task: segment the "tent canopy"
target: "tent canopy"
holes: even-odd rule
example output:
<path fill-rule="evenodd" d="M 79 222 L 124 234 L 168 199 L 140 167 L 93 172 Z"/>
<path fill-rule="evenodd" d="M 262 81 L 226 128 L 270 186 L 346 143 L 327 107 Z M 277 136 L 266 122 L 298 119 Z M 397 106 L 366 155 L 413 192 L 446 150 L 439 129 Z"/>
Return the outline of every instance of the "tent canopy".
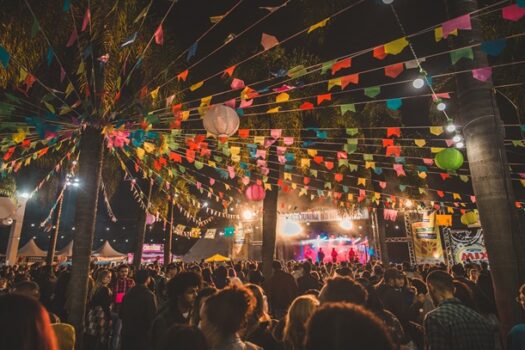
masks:
<path fill-rule="evenodd" d="M 47 252 L 39 248 L 36 244 L 34 240 L 35 239 L 32 239 L 26 243 L 23 247 L 19 249 L 18 254 L 18 256 L 23 257 L 45 257 L 47 254 Z"/>
<path fill-rule="evenodd" d="M 73 252 L 73 246 L 74 242 L 72 239 L 65 247 L 58 251 L 57 250 L 56 256 L 62 256 L 71 257 Z"/>
<path fill-rule="evenodd" d="M 112 248 L 108 241 L 105 241 L 103 245 L 99 248 L 96 250 L 92 252 L 92 255 L 96 257 L 123 257 L 127 255 L 122 253 L 121 253 Z"/>
<path fill-rule="evenodd" d="M 230 261 L 230 259 L 229 258 L 219 254 L 216 254 L 206 259 L 205 262 L 223 262 Z"/>

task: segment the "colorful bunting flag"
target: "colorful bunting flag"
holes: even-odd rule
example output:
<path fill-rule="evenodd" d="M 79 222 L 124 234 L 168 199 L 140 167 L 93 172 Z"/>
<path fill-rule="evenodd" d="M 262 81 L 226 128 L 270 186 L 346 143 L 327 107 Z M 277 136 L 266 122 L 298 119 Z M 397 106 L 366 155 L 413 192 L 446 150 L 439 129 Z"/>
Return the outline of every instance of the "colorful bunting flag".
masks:
<path fill-rule="evenodd" d="M 261 45 L 262 45 L 265 51 L 270 49 L 278 45 L 280 43 L 279 42 L 276 37 L 265 33 L 262 33 L 261 41 Z"/>
<path fill-rule="evenodd" d="M 309 29 L 307 31 L 308 34 L 320 28 L 325 27 L 330 18 L 327 18 L 309 27 Z"/>

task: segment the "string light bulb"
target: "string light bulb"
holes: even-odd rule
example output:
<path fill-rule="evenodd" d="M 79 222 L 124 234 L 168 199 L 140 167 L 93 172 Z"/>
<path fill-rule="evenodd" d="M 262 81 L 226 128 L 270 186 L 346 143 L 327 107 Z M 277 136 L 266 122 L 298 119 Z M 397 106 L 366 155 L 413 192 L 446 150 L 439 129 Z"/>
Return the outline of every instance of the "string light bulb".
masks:
<path fill-rule="evenodd" d="M 464 143 L 463 142 L 459 142 L 457 143 L 456 144 L 456 148 L 463 148 L 464 147 Z"/>
<path fill-rule="evenodd" d="M 439 104 L 438 102 L 437 108 L 439 111 L 443 111 L 446 110 L 447 107 L 445 103 L 441 102 Z"/>
<path fill-rule="evenodd" d="M 456 134 L 452 139 L 455 143 L 461 142 L 462 140 L 462 139 L 461 135 Z"/>
<path fill-rule="evenodd" d="M 413 87 L 417 89 L 421 89 L 423 87 L 425 83 L 423 79 L 422 78 L 419 78 L 415 79 L 412 83 Z"/>
<path fill-rule="evenodd" d="M 453 123 L 449 123 L 446 127 L 446 131 L 450 133 L 455 132 L 457 128 L 456 127 Z"/>

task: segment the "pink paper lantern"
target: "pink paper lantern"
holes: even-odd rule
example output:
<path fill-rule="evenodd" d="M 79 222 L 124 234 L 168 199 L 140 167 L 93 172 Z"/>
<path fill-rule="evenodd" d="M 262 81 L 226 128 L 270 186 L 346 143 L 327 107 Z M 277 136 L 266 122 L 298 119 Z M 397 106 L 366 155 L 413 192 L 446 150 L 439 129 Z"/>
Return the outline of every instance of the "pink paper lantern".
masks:
<path fill-rule="evenodd" d="M 265 197 L 265 191 L 263 187 L 261 185 L 257 184 L 251 184 L 246 190 L 245 194 L 247 199 L 251 201 L 260 201 L 264 199 Z"/>

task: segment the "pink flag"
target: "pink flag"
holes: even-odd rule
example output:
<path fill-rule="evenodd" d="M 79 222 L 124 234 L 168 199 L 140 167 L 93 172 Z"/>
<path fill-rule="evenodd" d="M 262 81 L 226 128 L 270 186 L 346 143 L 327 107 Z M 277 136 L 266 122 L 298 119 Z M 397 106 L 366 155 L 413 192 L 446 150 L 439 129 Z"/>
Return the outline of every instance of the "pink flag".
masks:
<path fill-rule="evenodd" d="M 284 84 L 280 87 L 272 89 L 275 92 L 285 92 L 291 90 L 295 88 L 294 86 L 286 85 L 288 84 Z"/>
<path fill-rule="evenodd" d="M 256 163 L 257 166 L 261 168 L 267 167 L 267 163 L 266 160 L 258 159 Z"/>
<path fill-rule="evenodd" d="M 257 148 L 256 154 L 256 158 L 262 158 L 262 159 L 266 158 L 266 150 L 258 149 Z"/>
<path fill-rule="evenodd" d="M 76 27 L 74 27 L 72 32 L 69 38 L 67 44 L 66 42 L 66 47 L 71 47 L 78 38 L 78 33 Z"/>
<path fill-rule="evenodd" d="M 231 87 L 234 91 L 235 90 L 241 89 L 245 87 L 244 81 L 240 79 L 235 78 L 232 80 Z"/>
<path fill-rule="evenodd" d="M 277 154 L 280 155 L 284 155 L 285 151 L 286 153 L 287 147 L 279 146 L 277 146 L 276 151 L 277 149 Z"/>
<path fill-rule="evenodd" d="M 228 166 L 227 168 L 229 175 L 229 176 L 232 180 L 235 176 L 235 170 L 233 166 Z"/>
<path fill-rule="evenodd" d="M 393 168 L 396 172 L 396 175 L 399 176 L 406 176 L 405 169 L 404 171 L 403 164 L 395 164 L 394 163 Z"/>
<path fill-rule="evenodd" d="M 154 35 L 155 39 L 155 43 L 159 45 L 163 45 L 164 41 L 164 37 L 162 25 L 161 23 L 155 32 Z"/>
<path fill-rule="evenodd" d="M 382 189 L 385 189 L 387 185 L 387 183 L 383 181 L 381 181 L 380 180 L 379 185 Z"/>
<path fill-rule="evenodd" d="M 211 178 L 210 179 L 210 186 L 213 186 L 215 182 L 215 179 Z"/>
<path fill-rule="evenodd" d="M 271 129 L 271 134 L 272 138 L 276 139 L 280 138 L 282 133 L 282 129 Z"/>
<path fill-rule="evenodd" d="M 454 141 L 451 139 L 447 139 L 445 140 L 447 147 L 449 147 L 454 144 Z"/>
<path fill-rule="evenodd" d="M 449 34 L 458 29 L 466 30 L 470 30 L 472 29 L 470 13 L 465 15 L 461 16 L 450 20 L 445 22 L 442 24 L 443 32 L 443 38 L 447 38 Z"/>
<path fill-rule="evenodd" d="M 66 72 L 62 66 L 60 68 L 60 82 L 63 82 L 64 78 L 65 78 Z"/>
<path fill-rule="evenodd" d="M 294 141 L 294 138 L 292 137 L 284 137 L 283 140 L 284 144 L 290 146 L 288 145 L 292 145 Z"/>
<path fill-rule="evenodd" d="M 232 108 L 233 109 L 235 109 L 236 99 L 234 98 L 230 100 L 224 102 L 224 106 L 225 105 Z"/>
<path fill-rule="evenodd" d="M 433 101 L 435 102 L 439 99 L 450 99 L 450 94 L 448 93 L 435 93 L 437 94 L 433 95 Z"/>
<path fill-rule="evenodd" d="M 484 82 L 490 79 L 492 75 L 492 67 L 482 67 L 484 68 L 473 69 L 472 72 L 473 77 L 478 80 Z"/>
<path fill-rule="evenodd" d="M 524 15 L 525 17 L 525 8 L 521 7 L 520 8 L 517 4 L 513 4 L 503 8 L 502 11 L 502 17 L 507 20 L 514 21 L 519 21 Z"/>
<path fill-rule="evenodd" d="M 250 178 L 246 176 L 245 175 L 242 179 L 242 183 L 245 185 L 248 185 L 250 182 Z"/>
<path fill-rule="evenodd" d="M 250 107 L 253 103 L 253 99 L 249 100 L 241 100 L 240 105 L 239 107 L 242 108 Z"/>
<path fill-rule="evenodd" d="M 87 27 L 91 20 L 91 15 L 90 10 L 91 9 L 87 8 L 83 21 L 81 31 L 84 32 L 87 28 Z"/>
<path fill-rule="evenodd" d="M 265 138 L 265 140 L 264 147 L 267 148 L 274 144 L 276 141 L 276 139 L 269 138 Z"/>
<path fill-rule="evenodd" d="M 275 36 L 269 35 L 265 33 L 262 33 L 261 44 L 263 46 L 264 50 L 268 50 L 279 44 L 279 42 Z"/>
<path fill-rule="evenodd" d="M 278 155 L 278 160 L 280 164 L 284 164 L 286 163 L 286 159 L 285 156 L 281 155 Z"/>
<path fill-rule="evenodd" d="M 432 158 L 423 158 L 423 162 L 424 164 L 429 166 L 433 165 L 434 162 Z"/>

